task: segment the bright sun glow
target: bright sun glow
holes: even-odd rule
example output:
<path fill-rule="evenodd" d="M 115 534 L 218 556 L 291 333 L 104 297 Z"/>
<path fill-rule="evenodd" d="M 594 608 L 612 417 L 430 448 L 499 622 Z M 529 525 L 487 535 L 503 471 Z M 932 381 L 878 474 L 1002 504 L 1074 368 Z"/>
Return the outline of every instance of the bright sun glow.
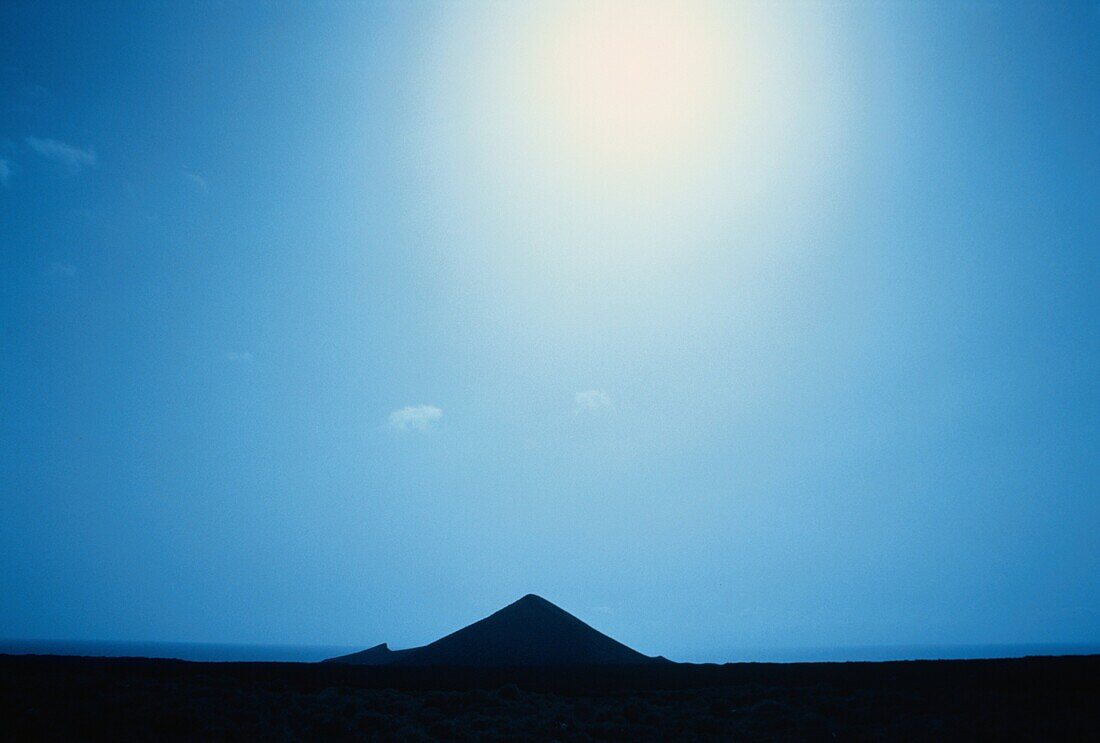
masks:
<path fill-rule="evenodd" d="M 562 317 L 657 306 L 654 297 L 716 250 L 734 256 L 742 274 L 768 247 L 801 235 L 798 203 L 813 203 L 826 185 L 843 97 L 829 44 L 830 28 L 825 10 L 802 11 L 784 4 L 698 0 L 548 0 L 544 2 L 450 6 L 431 39 L 422 131 L 409 155 L 439 187 L 429 207 L 449 213 L 448 229 L 478 246 L 480 281 L 492 272 L 494 286 L 513 288 L 519 305 Z M 578 327 L 567 318 L 560 327 Z"/>
<path fill-rule="evenodd" d="M 594 159 L 596 165 L 637 166 L 677 157 L 697 145 L 714 117 L 724 71 L 713 32 L 704 15 L 690 3 L 622 2 L 612 1 L 570 7 L 547 24 L 535 49 L 532 86 L 553 135 L 584 159 Z"/>

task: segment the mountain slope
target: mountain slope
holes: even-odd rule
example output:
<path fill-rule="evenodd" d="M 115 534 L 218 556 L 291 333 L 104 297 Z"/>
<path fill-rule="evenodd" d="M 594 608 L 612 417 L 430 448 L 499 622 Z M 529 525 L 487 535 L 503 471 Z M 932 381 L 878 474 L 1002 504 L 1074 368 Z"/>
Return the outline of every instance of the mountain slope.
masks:
<path fill-rule="evenodd" d="M 420 666 L 549 666 L 572 665 L 624 665 L 667 661 L 646 656 L 603 634 L 541 597 L 530 594 L 487 617 L 422 647 L 393 651 L 384 644 L 361 652 L 331 659 L 327 662 L 369 665 Z"/>

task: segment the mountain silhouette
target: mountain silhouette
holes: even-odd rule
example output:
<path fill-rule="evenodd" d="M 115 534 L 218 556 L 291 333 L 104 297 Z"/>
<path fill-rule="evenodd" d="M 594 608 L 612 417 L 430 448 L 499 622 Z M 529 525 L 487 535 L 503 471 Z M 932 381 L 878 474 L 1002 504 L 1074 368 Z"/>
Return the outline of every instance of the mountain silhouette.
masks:
<path fill-rule="evenodd" d="M 499 667 L 584 665 L 629 665 L 670 662 L 663 658 L 646 656 L 603 634 L 547 600 L 530 593 L 519 600 L 468 626 L 424 646 L 393 651 L 384 643 L 356 653 L 329 659 L 324 662 L 378 666 L 466 666 Z"/>

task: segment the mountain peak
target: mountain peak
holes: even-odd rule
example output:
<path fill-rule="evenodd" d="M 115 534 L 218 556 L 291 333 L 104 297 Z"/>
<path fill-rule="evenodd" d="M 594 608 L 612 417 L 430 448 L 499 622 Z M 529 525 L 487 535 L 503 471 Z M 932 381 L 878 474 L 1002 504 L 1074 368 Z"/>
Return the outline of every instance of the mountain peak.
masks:
<path fill-rule="evenodd" d="M 605 635 L 544 598 L 535 594 L 527 594 L 511 604 L 470 625 L 422 647 L 393 651 L 384 644 L 369 650 L 329 660 L 336 662 L 368 665 L 509 666 L 620 665 L 665 661 L 660 658 L 650 658 Z"/>
<path fill-rule="evenodd" d="M 503 608 L 534 606 L 551 607 L 555 609 L 562 610 L 551 602 L 542 597 L 532 593 L 528 593 L 519 599 Z"/>

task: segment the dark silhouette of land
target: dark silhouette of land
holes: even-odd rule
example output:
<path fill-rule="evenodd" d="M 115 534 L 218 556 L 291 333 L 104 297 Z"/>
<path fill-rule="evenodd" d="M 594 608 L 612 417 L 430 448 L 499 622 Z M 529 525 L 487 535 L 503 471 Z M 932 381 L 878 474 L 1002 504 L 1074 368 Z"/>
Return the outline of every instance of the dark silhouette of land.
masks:
<path fill-rule="evenodd" d="M 321 663 L 205 663 L 157 659 L 0 655 L 0 740 L 474 740 L 478 741 L 839 740 L 999 740 L 1100 740 L 1100 655 L 953 661 L 694 665 L 645 656 L 601 633 L 545 600 L 530 594 L 496 613 L 425 646 L 394 651 L 383 645 Z"/>
<path fill-rule="evenodd" d="M 627 665 L 668 662 L 665 658 L 646 656 L 605 635 L 543 598 L 533 594 L 529 594 L 485 618 L 424 646 L 401 650 L 392 650 L 384 643 L 360 652 L 330 659 L 325 662 L 378 666 L 447 666 L 498 667 L 595 665 Z"/>
<path fill-rule="evenodd" d="M 674 663 L 537 668 L 360 666 L 332 663 L 200 663 L 167 660 L 38 656 L 0 656 L 0 740 L 364 740 L 391 741 L 474 740 L 480 741 L 837 740 L 1100 740 L 1100 656 L 1037 657 L 1024 659 L 858 663 L 692 665 Z"/>

